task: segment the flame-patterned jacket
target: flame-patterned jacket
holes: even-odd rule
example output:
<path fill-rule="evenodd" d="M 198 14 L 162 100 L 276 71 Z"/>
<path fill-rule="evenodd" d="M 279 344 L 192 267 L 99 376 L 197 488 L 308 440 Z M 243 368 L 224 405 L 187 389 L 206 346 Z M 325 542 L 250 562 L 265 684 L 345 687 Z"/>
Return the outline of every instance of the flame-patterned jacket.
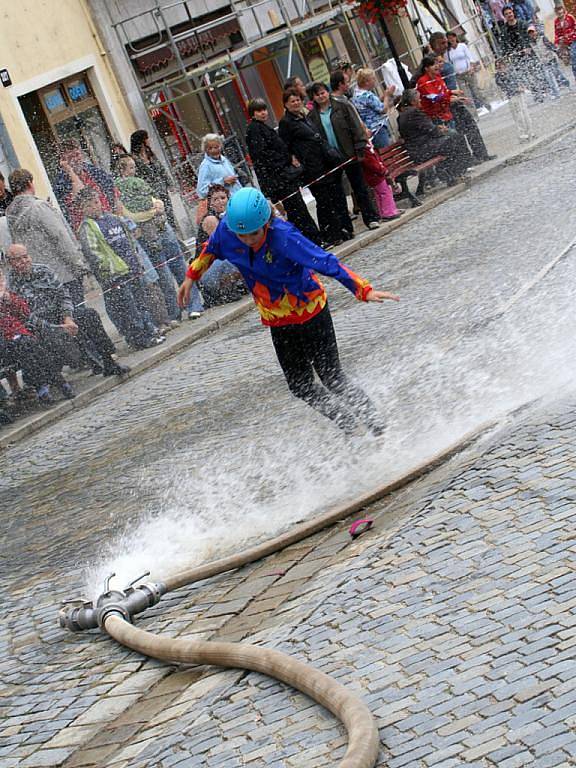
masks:
<path fill-rule="evenodd" d="M 252 294 L 264 326 L 279 326 L 305 323 L 321 311 L 327 303 L 326 292 L 315 272 L 337 279 L 360 300 L 365 300 L 372 286 L 339 261 L 336 256 L 324 250 L 307 239 L 291 224 L 275 217 L 267 226 L 262 242 L 256 249 L 249 248 L 229 229 L 224 217 L 199 255 L 191 262 L 186 275 L 193 280 L 198 280 L 216 259 L 226 259 L 238 268 Z"/>

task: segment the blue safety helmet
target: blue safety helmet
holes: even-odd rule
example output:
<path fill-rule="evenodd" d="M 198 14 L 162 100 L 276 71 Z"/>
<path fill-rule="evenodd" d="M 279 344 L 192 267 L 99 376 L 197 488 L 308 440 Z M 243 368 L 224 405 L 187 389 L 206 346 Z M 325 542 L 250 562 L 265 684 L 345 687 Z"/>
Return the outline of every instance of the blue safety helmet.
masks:
<path fill-rule="evenodd" d="M 226 221 L 229 229 L 238 234 L 249 234 L 256 231 L 262 227 L 269 221 L 271 214 L 271 206 L 265 196 L 258 190 L 252 187 L 245 187 L 233 194 L 228 203 L 226 211 Z"/>

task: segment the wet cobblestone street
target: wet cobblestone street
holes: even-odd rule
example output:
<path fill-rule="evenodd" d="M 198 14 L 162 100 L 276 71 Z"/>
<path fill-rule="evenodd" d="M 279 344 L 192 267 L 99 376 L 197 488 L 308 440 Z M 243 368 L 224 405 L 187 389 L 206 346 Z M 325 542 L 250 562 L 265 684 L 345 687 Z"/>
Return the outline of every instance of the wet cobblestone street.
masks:
<path fill-rule="evenodd" d="M 253 312 L 69 417 L 5 451 L 1 457 L 0 500 L 3 516 L 0 657 L 0 767 L 110 766 L 115 768 L 217 766 L 331 766 L 343 752 L 344 735 L 331 716 L 299 694 L 258 675 L 200 669 L 179 670 L 127 651 L 99 633 L 69 634 L 57 627 L 58 601 L 91 590 L 122 553 L 122 575 L 136 576 L 148 565 L 157 579 L 171 570 L 236 550 L 400 473 L 484 421 L 499 420 L 498 427 L 447 465 L 370 510 L 376 528 L 352 544 L 344 526 L 322 533 L 263 562 L 167 596 L 137 623 L 166 634 L 250 641 L 284 650 L 310 662 L 360 693 L 377 717 L 382 743 L 381 766 L 483 766 L 547 768 L 576 765 L 576 611 L 575 562 L 576 428 L 574 378 L 576 251 L 572 251 L 532 290 L 498 315 L 517 292 L 575 237 L 573 181 L 576 170 L 571 133 L 356 253 L 349 265 L 379 287 L 400 293 L 400 305 L 363 306 L 337 284 L 326 280 L 344 365 L 374 398 L 389 422 L 384 443 L 354 451 L 329 424 L 288 395 L 267 334 Z M 531 400 L 527 409 L 508 418 L 510 410 Z"/>

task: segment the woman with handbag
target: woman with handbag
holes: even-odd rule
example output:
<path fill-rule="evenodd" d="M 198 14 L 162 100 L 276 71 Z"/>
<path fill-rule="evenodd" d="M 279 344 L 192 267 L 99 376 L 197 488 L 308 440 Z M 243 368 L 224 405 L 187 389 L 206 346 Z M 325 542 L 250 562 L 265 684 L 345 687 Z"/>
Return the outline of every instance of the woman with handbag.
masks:
<path fill-rule="evenodd" d="M 326 85 L 320 82 L 315 82 L 309 87 L 314 103 L 314 108 L 310 114 L 310 119 L 330 147 L 331 151 L 340 154 L 342 162 L 349 161 L 343 168 L 352 188 L 365 226 L 369 229 L 378 229 L 379 215 L 371 201 L 368 189 L 364 180 L 361 163 L 367 142 L 366 130 L 354 106 L 347 100 L 340 100 L 331 96 Z"/>
<path fill-rule="evenodd" d="M 304 169 L 301 184 L 308 186 L 316 201 L 317 218 L 324 245 L 332 247 L 353 237 L 353 226 L 348 210 L 346 197 L 341 183 L 342 169 L 333 170 L 343 160 L 339 156 L 336 161 L 330 155 L 330 147 L 310 120 L 303 112 L 303 104 L 300 92 L 294 88 L 287 88 L 283 94 L 285 113 L 279 124 L 279 135 L 291 154 L 295 156 Z"/>
<path fill-rule="evenodd" d="M 293 161 L 286 145 L 274 129 L 267 124 L 269 114 L 266 102 L 262 99 L 253 99 L 248 102 L 248 110 L 251 120 L 246 131 L 246 141 L 251 160 L 262 192 L 274 203 L 281 202 L 288 218 L 308 239 L 319 245 L 322 239 L 318 227 L 310 215 L 299 189 L 305 168 L 297 161 Z"/>

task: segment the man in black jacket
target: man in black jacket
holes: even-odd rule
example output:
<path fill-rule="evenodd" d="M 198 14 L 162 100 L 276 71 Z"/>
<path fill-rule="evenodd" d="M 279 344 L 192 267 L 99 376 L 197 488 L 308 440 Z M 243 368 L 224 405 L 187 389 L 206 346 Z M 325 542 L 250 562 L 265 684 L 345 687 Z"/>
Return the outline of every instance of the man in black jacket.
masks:
<path fill-rule="evenodd" d="M 354 193 L 365 225 L 370 229 L 377 229 L 379 217 L 370 199 L 368 189 L 363 176 L 361 162 L 367 142 L 366 129 L 353 105 L 346 101 L 332 97 L 324 83 L 316 82 L 310 88 L 315 107 L 310 114 L 310 119 L 333 150 L 342 154 L 342 162 L 349 160 L 344 169 Z"/>

